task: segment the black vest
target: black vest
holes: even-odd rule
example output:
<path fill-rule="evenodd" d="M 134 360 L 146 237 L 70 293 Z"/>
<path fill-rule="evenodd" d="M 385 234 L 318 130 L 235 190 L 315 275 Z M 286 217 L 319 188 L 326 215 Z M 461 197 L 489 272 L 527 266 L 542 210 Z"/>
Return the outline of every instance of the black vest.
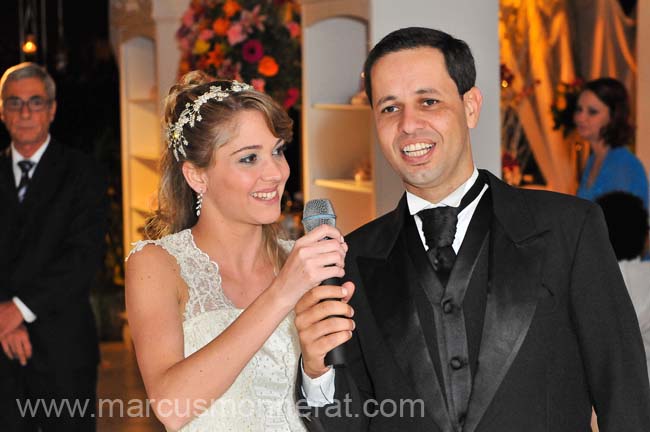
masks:
<path fill-rule="evenodd" d="M 491 196 L 489 188 L 482 196 L 471 220 L 452 270 L 446 288 L 441 284 L 427 256 L 412 216 L 407 214 L 405 228 L 401 235 L 405 236 L 410 258 L 424 289 L 415 289 L 413 293 L 423 332 L 442 392 L 445 397 L 449 416 L 456 430 L 462 430 L 471 394 L 472 384 L 478 365 L 478 357 L 483 325 L 488 284 L 489 233 L 492 216 Z"/>

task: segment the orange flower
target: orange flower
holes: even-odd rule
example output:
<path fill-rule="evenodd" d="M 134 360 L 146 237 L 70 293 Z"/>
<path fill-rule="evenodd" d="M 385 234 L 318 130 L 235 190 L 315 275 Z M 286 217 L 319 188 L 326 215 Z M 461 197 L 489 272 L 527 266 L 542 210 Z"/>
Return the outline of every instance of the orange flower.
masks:
<path fill-rule="evenodd" d="M 258 72 L 263 75 L 269 77 L 275 76 L 279 72 L 279 67 L 277 63 L 273 57 L 269 56 L 264 56 L 260 61 L 258 67 Z"/>
<path fill-rule="evenodd" d="M 220 67 L 224 59 L 224 51 L 222 45 L 215 45 L 214 49 L 209 53 L 208 52 L 206 63 L 212 65 L 216 68 Z"/>
<path fill-rule="evenodd" d="M 228 0 L 224 3 L 223 8 L 223 10 L 226 17 L 230 18 L 241 9 L 241 6 L 234 0 Z"/>
<path fill-rule="evenodd" d="M 293 13 L 292 9 L 289 5 L 285 5 L 284 9 L 283 20 L 284 23 L 287 23 L 291 21 L 293 17 Z"/>
<path fill-rule="evenodd" d="M 221 36 L 225 36 L 230 25 L 230 21 L 228 19 L 222 18 L 217 18 L 212 25 L 212 28 L 216 35 Z"/>
<path fill-rule="evenodd" d="M 182 75 L 190 71 L 190 66 L 187 60 L 182 60 L 179 65 L 179 74 Z"/>

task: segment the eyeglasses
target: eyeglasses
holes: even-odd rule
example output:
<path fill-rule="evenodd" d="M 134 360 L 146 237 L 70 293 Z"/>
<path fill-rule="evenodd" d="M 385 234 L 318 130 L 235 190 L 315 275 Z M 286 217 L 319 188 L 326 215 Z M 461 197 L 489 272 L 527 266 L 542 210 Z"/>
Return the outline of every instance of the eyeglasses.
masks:
<path fill-rule="evenodd" d="M 4 109 L 11 112 L 21 112 L 26 104 L 30 112 L 40 112 L 45 110 L 50 104 L 51 100 L 38 96 L 34 96 L 27 100 L 16 97 L 10 97 L 4 100 L 3 103 Z"/>

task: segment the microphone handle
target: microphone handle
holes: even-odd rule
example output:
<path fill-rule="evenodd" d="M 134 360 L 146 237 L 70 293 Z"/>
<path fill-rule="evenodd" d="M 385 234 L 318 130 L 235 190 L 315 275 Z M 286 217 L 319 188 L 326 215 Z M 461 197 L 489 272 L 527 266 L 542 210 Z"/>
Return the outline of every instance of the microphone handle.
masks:
<path fill-rule="evenodd" d="M 322 281 L 320 284 L 322 287 L 322 285 L 326 285 L 341 286 L 342 284 L 342 282 L 340 278 L 336 277 L 332 277 Z"/>
<path fill-rule="evenodd" d="M 325 364 L 329 366 L 337 367 L 344 366 L 345 360 L 343 345 L 339 345 L 328 352 L 325 357 Z M 320 285 L 331 285 L 340 286 L 342 282 L 340 278 L 335 277 L 324 280 Z M 333 300 L 336 301 L 340 301 L 340 299 L 325 299 L 321 301 Z M 339 316 L 343 318 L 348 318 L 343 316 Z"/>
<path fill-rule="evenodd" d="M 345 367 L 345 362 L 344 349 L 343 345 L 339 345 L 328 352 L 325 357 L 325 364 L 328 366 L 333 366 L 334 368 Z"/>

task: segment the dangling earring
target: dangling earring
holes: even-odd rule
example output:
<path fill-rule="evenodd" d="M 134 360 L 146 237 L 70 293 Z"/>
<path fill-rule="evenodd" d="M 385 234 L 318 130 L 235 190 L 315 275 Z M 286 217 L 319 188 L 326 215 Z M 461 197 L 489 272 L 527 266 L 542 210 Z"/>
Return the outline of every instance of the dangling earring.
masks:
<path fill-rule="evenodd" d="M 198 192 L 197 195 L 197 202 L 195 208 L 197 218 L 199 215 L 200 217 L 201 212 L 203 196 L 203 192 Z"/>

